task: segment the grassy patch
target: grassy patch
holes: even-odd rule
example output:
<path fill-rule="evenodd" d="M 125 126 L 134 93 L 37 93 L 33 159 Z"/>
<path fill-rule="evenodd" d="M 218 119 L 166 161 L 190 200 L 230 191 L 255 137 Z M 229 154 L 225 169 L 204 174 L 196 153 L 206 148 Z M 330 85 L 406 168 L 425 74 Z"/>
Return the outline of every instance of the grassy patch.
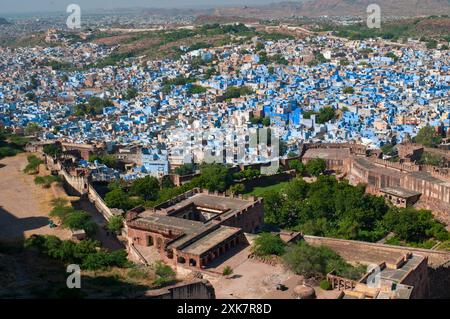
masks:
<path fill-rule="evenodd" d="M 285 187 L 290 183 L 288 182 L 282 182 L 280 183 L 268 186 L 260 187 L 255 187 L 250 191 L 244 194 L 246 194 L 247 195 L 261 197 L 259 196 L 263 196 L 268 192 L 274 191 L 278 192 L 283 191 Z"/>

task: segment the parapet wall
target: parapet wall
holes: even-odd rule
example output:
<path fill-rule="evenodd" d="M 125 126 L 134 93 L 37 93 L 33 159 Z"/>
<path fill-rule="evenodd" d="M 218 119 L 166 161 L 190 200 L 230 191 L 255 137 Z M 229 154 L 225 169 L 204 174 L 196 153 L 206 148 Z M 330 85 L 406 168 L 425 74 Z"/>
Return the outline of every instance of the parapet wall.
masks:
<path fill-rule="evenodd" d="M 164 288 L 155 290 L 150 290 L 146 292 L 143 298 L 154 299 L 181 299 L 179 300 L 188 299 L 215 299 L 215 291 L 213 286 L 206 280 L 196 280 L 191 282 L 178 284 Z"/>
<path fill-rule="evenodd" d="M 225 193 L 215 191 L 215 192 L 206 189 L 194 188 L 190 190 L 177 196 L 172 198 L 167 201 L 160 204 L 154 207 L 154 210 L 163 210 L 174 205 L 183 201 L 184 200 L 188 199 L 197 194 L 204 194 L 216 196 L 235 198 L 244 199 L 244 196 L 240 195 L 236 195 Z M 262 202 L 262 198 L 258 198 L 251 196 L 246 199 L 253 201 L 255 205 L 256 204 Z"/>
<path fill-rule="evenodd" d="M 87 177 L 81 176 L 74 176 L 69 173 L 63 166 L 60 162 L 48 156 L 45 156 L 46 160 L 47 167 L 51 170 L 56 170 L 62 177 L 63 175 L 64 180 L 69 187 L 71 191 L 76 193 L 80 196 L 87 195 L 90 201 L 105 218 L 107 220 L 114 215 L 111 210 L 106 204 L 100 195 L 96 191 L 92 185 Z"/>
<path fill-rule="evenodd" d="M 348 149 L 350 149 L 351 154 L 360 155 L 366 155 L 368 150 L 367 149 L 365 145 L 354 143 L 317 143 L 313 144 L 304 144 L 304 150 L 306 151 L 307 149 L 316 148 L 321 148 L 325 149 L 329 148 Z"/>
<path fill-rule="evenodd" d="M 311 236 L 304 235 L 304 240 L 311 245 L 322 245 L 332 249 L 349 262 L 379 264 L 388 262 L 392 265 L 399 265 L 402 261 L 403 256 L 409 253 L 423 256 L 428 258 L 428 265 L 427 272 L 423 269 L 409 273 L 404 279 L 406 284 L 414 285 L 414 289 L 412 298 L 417 298 L 417 296 L 426 296 L 429 292 L 429 298 L 442 298 L 446 299 L 450 298 L 450 291 L 448 288 L 450 284 L 450 252 L 439 251 L 424 249 L 397 246 L 340 239 Z M 424 263 L 418 267 L 426 267 Z"/>
<path fill-rule="evenodd" d="M 392 258 L 392 254 L 399 254 L 403 255 L 408 253 L 412 253 L 426 257 L 428 257 L 428 261 L 429 265 L 436 268 L 449 262 L 450 260 L 450 252 L 438 251 L 432 250 L 398 246 L 388 245 L 382 244 L 340 239 L 314 236 L 304 235 L 304 240 L 311 245 L 321 245 L 329 247 L 334 250 L 346 260 L 351 262 L 372 263 L 378 264 L 386 261 L 387 257 Z"/>
<path fill-rule="evenodd" d="M 402 164 L 381 159 L 375 158 L 369 158 L 372 163 L 380 165 L 389 168 L 404 172 L 409 172 L 420 171 L 420 167 L 417 165 Z"/>
<path fill-rule="evenodd" d="M 89 183 L 88 184 L 88 197 L 91 203 L 94 204 L 98 211 L 104 216 L 106 220 L 109 220 L 114 215 L 111 210 L 106 204 L 102 198 L 96 191 L 93 186 Z"/>

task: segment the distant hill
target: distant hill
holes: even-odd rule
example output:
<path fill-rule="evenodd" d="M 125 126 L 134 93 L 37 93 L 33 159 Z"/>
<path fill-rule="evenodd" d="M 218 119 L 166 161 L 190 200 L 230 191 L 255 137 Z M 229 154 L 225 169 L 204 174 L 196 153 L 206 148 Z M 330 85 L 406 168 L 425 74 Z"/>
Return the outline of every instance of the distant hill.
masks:
<path fill-rule="evenodd" d="M 257 18 L 268 18 L 300 16 L 348 16 L 352 15 L 356 16 L 367 15 L 366 10 L 368 5 L 374 3 L 378 4 L 381 8 L 382 15 L 387 16 L 406 16 L 441 15 L 450 14 L 450 0 L 379 0 L 375 1 L 371 0 L 302 0 L 295 2 L 286 2 L 274 3 L 269 5 L 254 7 L 226 8 L 216 10 L 215 15 L 227 16 L 231 15 L 236 16 L 243 16 Z"/>

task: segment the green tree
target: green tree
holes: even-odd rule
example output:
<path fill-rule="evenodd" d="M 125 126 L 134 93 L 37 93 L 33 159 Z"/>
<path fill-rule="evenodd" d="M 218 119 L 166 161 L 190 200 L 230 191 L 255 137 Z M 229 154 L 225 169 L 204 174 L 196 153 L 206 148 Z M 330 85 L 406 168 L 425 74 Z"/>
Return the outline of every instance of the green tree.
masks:
<path fill-rule="evenodd" d="M 163 177 L 161 183 L 161 187 L 164 189 L 170 188 L 174 188 L 175 186 L 170 177 L 170 176 L 167 175 Z"/>
<path fill-rule="evenodd" d="M 113 208 L 118 208 L 126 211 L 132 208 L 133 208 L 133 201 L 131 201 L 129 196 L 128 195 L 125 191 L 120 188 L 117 188 L 112 190 L 106 194 L 104 200 L 108 207 Z"/>
<path fill-rule="evenodd" d="M 117 251 L 108 252 L 104 251 L 98 251 L 98 252 L 86 255 L 83 259 L 82 265 L 82 269 L 93 270 L 104 269 L 110 267 L 118 267 L 123 268 L 127 266 L 128 264 L 127 258 L 127 254 L 125 250 L 119 250 Z"/>
<path fill-rule="evenodd" d="M 295 178 L 285 187 L 284 192 L 285 195 L 287 200 L 293 202 L 302 201 L 306 199 L 310 188 L 308 183 L 301 178 Z"/>
<path fill-rule="evenodd" d="M 315 176 L 317 177 L 325 172 L 326 168 L 326 164 L 325 160 L 319 158 L 315 158 L 308 161 L 306 165 L 306 170 L 310 175 Z"/>
<path fill-rule="evenodd" d="M 94 235 L 98 229 L 98 228 L 97 224 L 93 221 L 91 220 L 91 216 L 85 212 L 83 211 L 75 211 L 67 215 L 63 222 L 63 226 L 72 229 L 81 229 L 83 230 L 90 236 Z"/>
<path fill-rule="evenodd" d="M 174 169 L 174 173 L 182 176 L 187 175 L 189 175 L 195 173 L 195 170 L 196 168 L 194 164 L 190 164 L 184 164 L 179 167 L 178 167 Z"/>
<path fill-rule="evenodd" d="M 264 117 L 262 121 L 262 124 L 266 127 L 270 126 L 271 124 L 271 122 L 270 117 Z"/>
<path fill-rule="evenodd" d="M 118 168 L 119 164 L 118 159 L 113 155 L 109 155 L 105 154 L 107 155 L 90 155 L 89 158 L 89 162 L 93 162 L 96 160 L 100 163 L 112 168 Z"/>
<path fill-rule="evenodd" d="M 225 91 L 224 96 L 223 94 L 224 99 L 227 99 L 238 98 L 242 96 L 249 95 L 253 93 L 253 91 L 250 87 L 244 86 L 240 87 L 230 86 Z"/>
<path fill-rule="evenodd" d="M 439 155 L 435 155 L 429 152 L 423 152 L 419 161 L 419 164 L 422 164 L 435 166 L 442 167 L 445 161 L 445 158 Z"/>
<path fill-rule="evenodd" d="M 265 47 L 264 43 L 263 43 L 259 41 L 256 43 L 255 50 L 258 52 L 265 49 Z"/>
<path fill-rule="evenodd" d="M 290 169 L 294 169 L 298 175 L 299 174 L 301 176 L 305 174 L 306 172 L 306 167 L 301 161 L 297 160 L 293 160 L 289 162 L 289 167 Z"/>
<path fill-rule="evenodd" d="M 354 92 L 355 92 L 353 87 L 346 87 L 343 89 L 343 93 L 346 94 L 354 94 Z"/>
<path fill-rule="evenodd" d="M 381 147 L 381 152 L 382 150 L 383 154 L 388 155 L 392 155 L 394 152 L 394 148 L 396 146 L 391 144 L 391 143 L 387 143 L 382 146 Z"/>
<path fill-rule="evenodd" d="M 283 254 L 285 250 L 285 243 L 281 240 L 279 236 L 269 233 L 262 233 L 254 239 L 254 243 L 252 248 L 252 252 L 259 256 L 275 255 L 279 256 Z"/>
<path fill-rule="evenodd" d="M 283 201 L 283 196 L 278 192 L 274 191 L 270 191 L 265 194 L 264 199 L 264 217 L 265 223 L 273 225 L 284 225 L 284 216 L 282 215 Z"/>
<path fill-rule="evenodd" d="M 45 154 L 53 157 L 57 157 L 61 155 L 62 153 L 62 148 L 60 143 L 55 143 L 53 144 L 48 144 L 44 145 L 43 150 Z"/>
<path fill-rule="evenodd" d="M 437 41 L 435 40 L 429 40 L 426 45 L 427 49 L 436 49 L 437 47 Z"/>
<path fill-rule="evenodd" d="M 161 261 L 158 261 L 154 264 L 155 274 L 157 277 L 154 283 L 157 286 L 163 286 L 167 284 L 172 283 L 175 279 L 176 274 L 172 269 L 171 267 L 165 264 Z"/>
<path fill-rule="evenodd" d="M 126 92 L 125 97 L 127 100 L 131 100 L 135 98 L 137 96 L 138 92 L 135 88 L 129 88 Z"/>
<path fill-rule="evenodd" d="M 41 185 L 45 188 L 50 188 L 53 183 L 61 183 L 62 181 L 60 177 L 58 176 L 49 175 L 47 176 L 36 176 L 34 180 L 35 184 L 37 185 Z"/>
<path fill-rule="evenodd" d="M 143 178 L 141 178 L 134 180 L 130 188 L 130 191 L 133 195 L 142 197 L 145 200 L 153 200 L 157 198 L 160 186 L 158 181 L 156 177 L 150 176 L 146 176 Z"/>
<path fill-rule="evenodd" d="M 245 192 L 245 188 L 244 184 L 240 183 L 233 185 L 229 189 L 231 193 L 236 195 L 239 194 L 243 194 Z"/>
<path fill-rule="evenodd" d="M 39 125 L 39 124 L 32 122 L 29 122 L 25 128 L 25 134 L 28 135 L 35 135 L 42 131 L 42 129 Z"/>
<path fill-rule="evenodd" d="M 390 231 L 394 232 L 397 238 L 404 241 L 417 243 L 422 242 L 431 238 L 435 238 L 439 240 L 446 240 L 449 235 L 442 224 L 435 220 L 431 211 L 425 210 L 416 210 L 410 207 L 408 208 L 399 208 L 401 209 L 392 208 L 384 217 L 384 222 L 386 226 Z"/>
<path fill-rule="evenodd" d="M 213 163 L 215 164 L 206 164 L 201 167 L 201 176 L 199 182 L 201 187 L 203 187 L 211 191 L 218 191 L 222 192 L 226 190 L 232 183 L 232 175 L 229 169 L 225 165 L 219 164 Z"/>
<path fill-rule="evenodd" d="M 197 94 L 201 94 L 206 92 L 208 90 L 202 86 L 198 85 L 191 85 L 188 89 L 188 91 L 187 91 L 189 95 Z"/>
<path fill-rule="evenodd" d="M 36 97 L 35 93 L 31 92 L 29 92 L 25 94 L 25 97 L 30 101 L 36 101 L 37 97 Z"/>
<path fill-rule="evenodd" d="M 335 118 L 335 112 L 334 108 L 330 107 L 325 107 L 321 109 L 320 109 L 318 114 L 317 115 L 316 119 L 317 123 L 322 124 L 323 124 Z"/>
<path fill-rule="evenodd" d="M 73 250 L 73 256 L 75 261 L 80 262 L 84 259 L 87 255 L 96 253 L 99 250 L 100 246 L 100 242 L 93 240 L 89 239 L 85 239 L 76 244 Z"/>
<path fill-rule="evenodd" d="M 109 219 L 108 224 L 107 226 L 108 230 L 115 232 L 120 232 L 123 227 L 123 223 L 124 219 L 123 216 L 119 215 L 114 215 L 116 216 L 113 216 Z"/>
<path fill-rule="evenodd" d="M 60 251 L 60 249 L 62 242 L 58 237 L 54 236 L 50 235 L 52 236 L 48 236 L 45 238 L 44 247 L 43 246 L 44 250 L 50 257 L 57 259 L 61 256 Z"/>
<path fill-rule="evenodd" d="M 415 138 L 415 142 L 416 142 L 423 145 L 427 147 L 435 147 L 441 143 L 442 137 L 438 135 L 432 126 L 428 125 L 419 130 L 419 131 Z"/>
<path fill-rule="evenodd" d="M 42 163 L 43 165 L 43 160 L 39 159 L 37 156 L 33 155 L 29 155 L 27 158 L 28 163 L 26 167 L 23 169 L 24 173 L 31 174 L 35 174 L 39 172 L 39 167 Z"/>

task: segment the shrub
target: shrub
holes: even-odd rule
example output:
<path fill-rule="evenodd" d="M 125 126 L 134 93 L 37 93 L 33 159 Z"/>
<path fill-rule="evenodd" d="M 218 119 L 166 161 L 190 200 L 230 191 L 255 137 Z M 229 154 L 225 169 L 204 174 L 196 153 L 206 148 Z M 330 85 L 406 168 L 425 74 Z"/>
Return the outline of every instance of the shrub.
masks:
<path fill-rule="evenodd" d="M 73 207 L 69 206 L 60 206 L 58 205 L 53 208 L 49 214 L 50 217 L 55 217 L 59 218 L 62 223 L 68 215 L 76 211 L 75 210 Z"/>
<path fill-rule="evenodd" d="M 93 270 L 104 269 L 110 267 L 116 267 L 123 268 L 128 266 L 127 256 L 127 252 L 124 250 L 119 250 L 111 252 L 104 251 L 100 251 L 86 255 L 83 261 L 82 265 L 83 269 Z"/>
<path fill-rule="evenodd" d="M 64 227 L 66 227 L 72 229 L 81 229 L 83 230 L 90 236 L 96 233 L 98 227 L 96 223 L 92 221 L 90 215 L 83 211 L 72 211 L 66 215 L 62 222 Z"/>
<path fill-rule="evenodd" d="M 222 274 L 224 276 L 228 276 L 232 274 L 233 273 L 233 269 L 229 266 L 228 265 L 224 267 Z"/>
<path fill-rule="evenodd" d="M 35 155 L 31 155 L 27 157 L 28 164 L 27 165 L 23 171 L 25 172 L 23 173 L 32 174 L 37 173 L 39 168 L 39 165 L 43 163 L 43 161 L 36 156 Z"/>
<path fill-rule="evenodd" d="M 18 152 L 17 150 L 8 146 L 4 146 L 6 147 L 0 147 L 0 159 L 4 158 L 5 157 L 15 156 Z"/>
<path fill-rule="evenodd" d="M 346 94 L 352 94 L 354 93 L 354 89 L 351 87 L 346 87 L 343 89 L 343 93 Z"/>
<path fill-rule="evenodd" d="M 176 275 L 172 268 L 165 264 L 161 261 L 158 261 L 154 264 L 155 274 L 158 278 L 153 283 L 157 286 L 162 286 L 169 283 L 174 281 Z"/>
<path fill-rule="evenodd" d="M 40 251 L 42 251 L 45 246 L 46 237 L 39 235 L 32 235 L 32 236 L 25 240 L 24 245 L 25 248 L 34 248 Z"/>
<path fill-rule="evenodd" d="M 83 269 L 93 270 L 102 269 L 109 267 L 118 267 L 122 268 L 130 266 L 127 258 L 127 252 L 124 250 L 120 250 L 109 252 L 101 249 L 99 241 L 87 240 L 76 243 L 69 240 L 61 240 L 55 236 L 51 236 L 33 235 L 25 241 L 24 248 L 34 248 L 50 257 L 64 262 L 81 264 Z"/>
<path fill-rule="evenodd" d="M 149 276 L 147 272 L 141 269 L 137 268 L 133 268 L 128 271 L 127 275 L 129 278 L 138 279 L 144 279 L 148 277 Z"/>
<path fill-rule="evenodd" d="M 323 246 L 317 247 L 311 246 L 304 242 L 300 242 L 298 243 L 287 247 L 286 252 L 283 256 L 283 259 L 290 269 L 297 274 L 309 277 L 324 277 L 325 275 L 333 270 L 340 276 L 355 280 L 361 277 L 364 272 L 363 267 L 353 267 L 352 265 L 348 264 L 335 252 L 329 248 Z"/>
<path fill-rule="evenodd" d="M 36 176 L 34 180 L 35 184 L 37 185 L 41 185 L 45 188 L 50 188 L 51 184 L 55 182 L 60 183 L 61 181 L 60 177 L 58 176 L 48 175 L 50 176 Z"/>
<path fill-rule="evenodd" d="M 67 199 L 61 198 L 56 198 L 51 200 L 51 205 L 54 207 L 63 207 L 67 205 L 68 205 L 69 201 Z"/>
<path fill-rule="evenodd" d="M 322 280 L 321 282 L 320 280 L 320 288 L 324 290 L 331 290 L 332 288 L 330 283 L 326 280 Z"/>
<path fill-rule="evenodd" d="M 245 191 L 245 186 L 243 184 L 239 183 L 238 184 L 232 185 L 229 189 L 229 191 L 233 194 L 243 194 Z"/>
<path fill-rule="evenodd" d="M 96 253 L 100 248 L 100 242 L 93 240 L 88 239 L 80 242 L 75 245 L 73 252 L 73 256 L 75 260 L 81 260 L 87 256 L 87 255 Z"/>

